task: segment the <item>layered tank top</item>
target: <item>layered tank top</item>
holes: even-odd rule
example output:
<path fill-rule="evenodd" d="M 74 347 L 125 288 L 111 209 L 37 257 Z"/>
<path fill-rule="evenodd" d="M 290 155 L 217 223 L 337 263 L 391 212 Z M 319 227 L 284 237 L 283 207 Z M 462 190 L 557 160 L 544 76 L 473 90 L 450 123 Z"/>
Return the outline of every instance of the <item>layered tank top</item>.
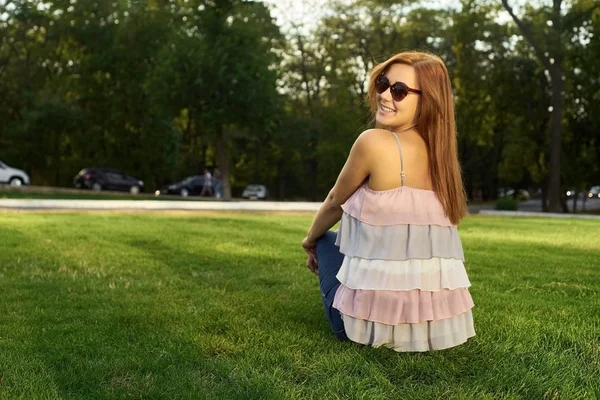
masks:
<path fill-rule="evenodd" d="M 451 223 L 434 191 L 405 187 L 405 175 L 401 144 L 397 135 L 392 132 L 398 144 L 401 164 L 401 187 L 389 190 L 377 191 L 370 189 L 366 181 L 342 206 L 343 214 L 337 236 L 336 244 L 345 258 L 336 278 L 342 283 L 336 291 L 333 306 L 341 312 L 346 334 L 350 340 L 375 347 L 384 346 L 400 352 L 444 349 L 458 345 L 475 335 L 472 312 L 474 304 L 468 289 L 471 285 L 464 264 L 464 254 L 456 226 Z"/>

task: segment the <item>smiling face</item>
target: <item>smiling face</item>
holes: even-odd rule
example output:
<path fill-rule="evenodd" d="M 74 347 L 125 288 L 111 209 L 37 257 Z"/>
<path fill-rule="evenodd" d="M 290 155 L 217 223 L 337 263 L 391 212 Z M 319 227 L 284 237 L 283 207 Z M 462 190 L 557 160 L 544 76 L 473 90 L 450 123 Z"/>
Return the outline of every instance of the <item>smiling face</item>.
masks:
<path fill-rule="evenodd" d="M 420 95 L 413 93 L 409 93 L 402 101 L 398 102 L 394 101 L 389 88 L 382 93 L 377 95 L 377 106 L 376 121 L 380 124 L 395 130 L 401 129 L 410 125 L 413 123 L 419 101 Z M 392 64 L 384 74 L 392 85 L 397 82 L 401 82 L 414 89 L 420 89 L 414 68 L 405 64 Z"/>

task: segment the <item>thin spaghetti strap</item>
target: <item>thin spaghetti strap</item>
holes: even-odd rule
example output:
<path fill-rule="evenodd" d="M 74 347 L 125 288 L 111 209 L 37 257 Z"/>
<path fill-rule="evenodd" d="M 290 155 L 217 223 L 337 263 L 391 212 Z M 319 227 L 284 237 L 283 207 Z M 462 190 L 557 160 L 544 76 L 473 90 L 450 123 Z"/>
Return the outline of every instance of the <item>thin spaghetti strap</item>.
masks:
<path fill-rule="evenodd" d="M 397 142 L 400 156 L 401 168 L 401 186 L 405 186 L 405 175 L 403 160 L 402 149 L 400 141 L 396 133 L 392 131 L 393 134 L 396 141 Z"/>

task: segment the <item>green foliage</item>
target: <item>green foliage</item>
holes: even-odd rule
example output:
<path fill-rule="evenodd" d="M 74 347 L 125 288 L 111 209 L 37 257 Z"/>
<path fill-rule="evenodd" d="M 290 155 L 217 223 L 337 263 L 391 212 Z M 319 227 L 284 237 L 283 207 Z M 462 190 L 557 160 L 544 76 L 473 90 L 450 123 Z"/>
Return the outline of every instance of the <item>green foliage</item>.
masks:
<path fill-rule="evenodd" d="M 236 0 L 209 2 L 198 0 L 166 0 L 94 2 L 59 0 L 49 3 L 17 0 L 0 5 L 0 159 L 25 169 L 37 184 L 70 185 L 73 174 L 86 165 L 111 165 L 141 177 L 150 188 L 200 172 L 206 165 L 230 164 L 229 179 L 235 192 L 250 182 L 266 183 L 274 197 L 321 200 L 332 186 L 357 135 L 373 125 L 365 99 L 369 70 L 377 63 L 404 49 L 426 50 L 442 56 L 450 70 L 455 94 L 459 149 L 468 193 L 494 199 L 497 186 L 540 187 L 548 180 L 551 88 L 544 67 L 514 24 L 497 23 L 501 4 L 475 0 L 462 0 L 460 10 L 432 8 L 425 2 L 359 0 L 327 2 L 320 19 L 304 27 L 295 18 L 285 22 L 285 37 L 264 3 Z M 600 116 L 592 111 L 599 98 L 600 8 L 591 0 L 578 0 L 564 8 L 561 39 L 548 24 L 549 9 L 533 4 L 521 9 L 534 38 L 550 49 L 556 40 L 565 40 L 564 53 L 565 87 L 563 121 L 562 180 L 565 186 L 583 187 L 600 182 Z M 284 1 L 272 7 L 286 8 Z"/>
<path fill-rule="evenodd" d="M 128 173 L 142 177 L 150 187 L 200 171 L 210 161 L 198 155 L 214 144 L 215 127 L 225 125 L 263 129 L 277 105 L 275 54 L 273 50 L 281 37 L 264 4 L 236 1 L 220 2 L 213 5 L 198 1 L 182 2 L 177 6 L 171 2 L 122 2 L 104 3 L 56 1 L 46 7 L 17 1 L 0 7 L 4 20 L 0 20 L 0 91 L 6 94 L 0 101 L 0 119 L 4 120 L 0 134 L 0 143 L 11 146 L 0 157 L 28 170 L 37 184 L 69 185 L 73 174 L 83 166 L 108 165 L 125 169 Z M 183 130 L 178 119 L 183 113 L 188 117 Z"/>
<path fill-rule="evenodd" d="M 497 210 L 510 211 L 514 211 L 518 210 L 518 200 L 515 199 L 511 196 L 504 196 L 496 200 L 495 205 L 495 209 Z"/>

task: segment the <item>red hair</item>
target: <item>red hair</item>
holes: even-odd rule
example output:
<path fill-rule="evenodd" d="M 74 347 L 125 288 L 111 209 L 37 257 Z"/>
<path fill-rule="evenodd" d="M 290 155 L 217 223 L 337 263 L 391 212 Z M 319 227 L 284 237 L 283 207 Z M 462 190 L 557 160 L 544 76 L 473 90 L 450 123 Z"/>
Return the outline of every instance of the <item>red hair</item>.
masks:
<path fill-rule="evenodd" d="M 457 225 L 462 218 L 468 213 L 465 190 L 463 184 L 458 156 L 456 128 L 453 97 L 449 75 L 446 66 L 439 57 L 421 52 L 404 52 L 395 55 L 384 62 L 375 66 L 371 72 L 367 97 L 374 116 L 378 108 L 377 93 L 375 89 L 375 80 L 393 64 L 405 64 L 413 67 L 422 92 L 413 123 L 416 130 L 426 143 L 429 157 L 429 171 L 434 191 L 445 209 L 446 214 L 453 224 Z"/>

